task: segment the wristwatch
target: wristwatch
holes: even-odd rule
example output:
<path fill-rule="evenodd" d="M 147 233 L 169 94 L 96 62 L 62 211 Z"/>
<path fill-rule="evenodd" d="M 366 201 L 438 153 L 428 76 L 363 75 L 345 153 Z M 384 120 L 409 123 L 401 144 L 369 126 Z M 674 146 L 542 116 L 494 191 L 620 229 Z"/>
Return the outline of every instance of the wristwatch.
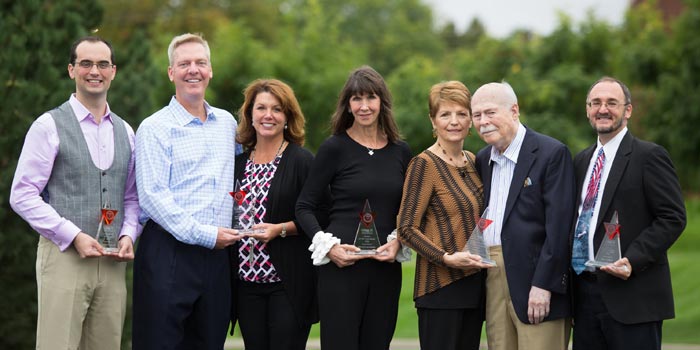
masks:
<path fill-rule="evenodd" d="M 285 238 L 286 236 L 286 230 L 285 223 L 281 223 L 282 229 L 280 235 L 280 237 Z"/>

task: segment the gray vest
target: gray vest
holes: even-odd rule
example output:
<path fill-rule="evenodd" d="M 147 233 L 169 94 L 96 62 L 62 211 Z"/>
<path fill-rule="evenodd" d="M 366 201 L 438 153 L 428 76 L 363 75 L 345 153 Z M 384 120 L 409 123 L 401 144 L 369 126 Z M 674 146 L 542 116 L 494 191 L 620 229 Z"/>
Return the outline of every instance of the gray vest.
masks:
<path fill-rule="evenodd" d="M 121 230 L 124 216 L 123 204 L 128 167 L 131 155 L 131 149 L 124 121 L 114 113 L 111 113 L 114 137 L 114 157 L 112 165 L 104 171 L 98 168 L 93 162 L 84 136 L 79 123 L 69 103 L 66 102 L 57 108 L 49 112 L 55 122 L 59 141 L 59 147 L 51 174 L 42 196 L 61 216 L 72 222 L 89 235 L 95 238 L 101 217 L 101 210 L 105 202 L 109 202 L 110 207 L 119 211 L 111 225 L 118 235 Z"/>

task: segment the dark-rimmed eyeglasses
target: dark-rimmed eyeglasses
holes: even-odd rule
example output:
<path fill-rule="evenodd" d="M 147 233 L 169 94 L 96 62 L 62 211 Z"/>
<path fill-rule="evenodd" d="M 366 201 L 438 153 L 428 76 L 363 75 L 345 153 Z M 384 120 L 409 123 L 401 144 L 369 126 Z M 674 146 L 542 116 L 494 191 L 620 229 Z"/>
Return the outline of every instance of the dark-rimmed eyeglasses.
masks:
<path fill-rule="evenodd" d="M 592 101 L 587 103 L 587 106 L 594 109 L 599 109 L 604 105 L 605 105 L 607 109 L 616 109 L 620 106 L 625 106 L 629 104 L 627 103 L 623 103 L 616 101 L 612 100 L 614 101 L 609 101 L 605 102 L 601 101 Z"/>
<path fill-rule="evenodd" d="M 77 61 L 77 66 L 83 69 L 92 69 L 93 66 L 97 66 L 99 70 L 105 70 L 113 67 L 114 66 L 111 62 L 107 61 L 102 61 L 94 62 L 90 60 L 82 60 L 78 62 Z"/>

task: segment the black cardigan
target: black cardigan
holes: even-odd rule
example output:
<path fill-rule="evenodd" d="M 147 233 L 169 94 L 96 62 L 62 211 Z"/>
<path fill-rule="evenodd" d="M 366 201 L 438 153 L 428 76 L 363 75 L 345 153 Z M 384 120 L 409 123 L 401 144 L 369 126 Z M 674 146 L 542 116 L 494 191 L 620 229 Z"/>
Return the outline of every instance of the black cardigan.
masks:
<path fill-rule="evenodd" d="M 297 198 L 307 177 L 313 158 L 312 153 L 296 144 L 290 142 L 283 154 L 270 186 L 264 222 L 271 223 L 278 223 L 293 220 L 298 232 L 296 235 L 289 235 L 284 238 L 278 237 L 268 242 L 266 248 L 277 272 L 281 279 L 285 291 L 294 309 L 296 318 L 300 325 L 318 323 L 318 312 L 316 286 L 317 282 L 316 269 L 312 264 L 311 253 L 308 249 L 311 241 L 301 228 L 295 217 L 295 206 Z M 237 320 L 235 304 L 237 295 L 238 273 L 239 260 L 236 245 L 229 247 L 231 263 L 232 297 L 233 297 L 231 319 L 234 326 Z M 245 164 L 251 153 L 245 152 L 236 157 L 235 172 L 235 179 L 240 180 L 244 177 Z"/>

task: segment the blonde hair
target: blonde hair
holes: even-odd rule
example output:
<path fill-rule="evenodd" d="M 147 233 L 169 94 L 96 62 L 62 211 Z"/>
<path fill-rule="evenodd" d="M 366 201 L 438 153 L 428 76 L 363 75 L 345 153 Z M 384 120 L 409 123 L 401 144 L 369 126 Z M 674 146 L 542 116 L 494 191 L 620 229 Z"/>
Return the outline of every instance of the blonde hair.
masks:
<path fill-rule="evenodd" d="M 456 81 L 446 81 L 448 82 L 443 82 L 433 85 L 430 90 L 428 105 L 430 118 L 435 118 L 441 103 L 446 102 L 451 102 L 467 108 L 471 117 L 471 95 L 469 90 L 462 82 Z"/>
<path fill-rule="evenodd" d="M 192 42 L 201 44 L 205 49 L 207 58 L 211 63 L 211 58 L 210 49 L 208 44 L 201 34 L 186 33 L 177 36 L 173 38 L 168 47 L 168 51 L 169 65 L 172 66 L 174 61 L 173 55 L 176 48 L 183 44 Z"/>

